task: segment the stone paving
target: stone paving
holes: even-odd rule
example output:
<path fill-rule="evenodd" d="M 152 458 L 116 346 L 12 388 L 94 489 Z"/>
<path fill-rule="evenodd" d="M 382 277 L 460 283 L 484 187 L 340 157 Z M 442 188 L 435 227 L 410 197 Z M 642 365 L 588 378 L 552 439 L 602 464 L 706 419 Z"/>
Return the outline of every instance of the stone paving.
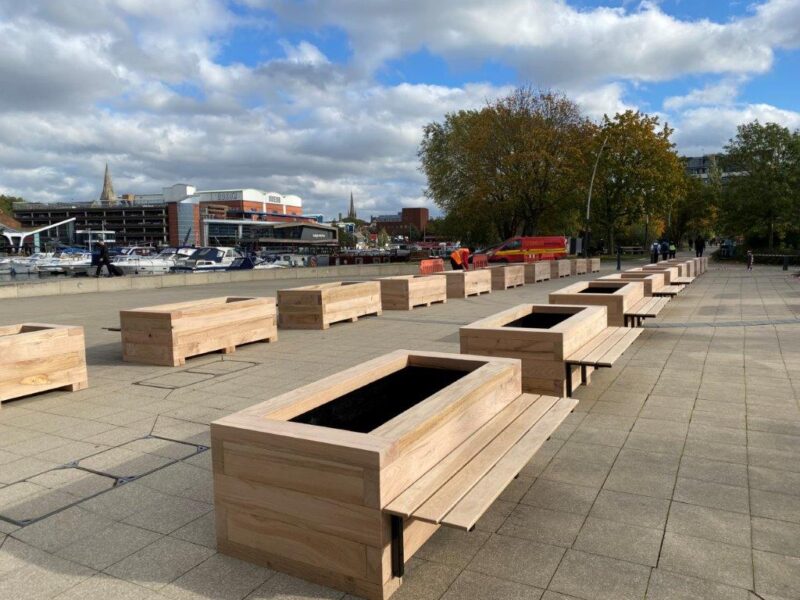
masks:
<path fill-rule="evenodd" d="M 406 580 L 394 599 L 673 599 L 800 599 L 800 282 L 776 268 L 758 267 L 755 272 L 713 266 L 668 306 L 614 368 L 595 373 L 591 386 L 576 390 L 580 405 L 470 534 L 442 528 L 408 563 Z M 281 331 L 279 343 L 247 345 L 231 355 L 205 355 L 175 369 L 122 363 L 117 325 L 119 309 L 227 294 L 271 295 L 287 282 L 235 284 L 2 301 L 0 324 L 36 320 L 85 326 L 91 387 L 78 393 L 53 392 L 4 404 L 0 411 L 0 519 L 0 599 L 286 599 L 343 598 L 344 594 L 221 555 L 215 552 L 208 424 L 212 420 L 387 351 L 403 348 L 458 352 L 458 326 L 522 302 L 546 302 L 546 293 L 573 281 L 573 277 L 406 312 L 385 311 L 384 316 L 336 326 L 327 331 Z"/>

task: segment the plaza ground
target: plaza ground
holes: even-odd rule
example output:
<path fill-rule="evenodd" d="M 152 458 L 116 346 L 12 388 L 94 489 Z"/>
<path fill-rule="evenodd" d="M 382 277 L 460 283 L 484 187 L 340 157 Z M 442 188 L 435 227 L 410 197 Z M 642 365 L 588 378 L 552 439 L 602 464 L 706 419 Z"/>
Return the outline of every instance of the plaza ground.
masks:
<path fill-rule="evenodd" d="M 595 373 L 591 385 L 576 390 L 579 406 L 470 533 L 443 528 L 408 562 L 406 579 L 393 599 L 700 599 L 800 599 L 800 282 L 778 268 L 758 267 L 750 274 L 737 264 L 727 269 L 712 263 L 709 270 L 668 305 L 613 368 Z M 397 348 L 458 352 L 458 327 L 522 302 L 547 302 L 547 293 L 575 281 L 573 277 L 404 312 L 394 311 L 322 331 L 281 331 L 278 343 L 248 345 L 227 356 L 212 354 L 188 360 L 183 368 L 123 364 L 117 326 L 120 309 L 224 295 L 274 295 L 279 287 L 310 284 L 308 280 L 258 282 L 3 300 L 0 304 L 0 325 L 29 321 L 84 325 L 91 387 L 77 393 L 53 392 L 3 404 L 0 410 L 0 518 L 0 599 L 293 599 L 342 598 L 346 595 L 216 553 L 208 422 L 278 394 Z"/>

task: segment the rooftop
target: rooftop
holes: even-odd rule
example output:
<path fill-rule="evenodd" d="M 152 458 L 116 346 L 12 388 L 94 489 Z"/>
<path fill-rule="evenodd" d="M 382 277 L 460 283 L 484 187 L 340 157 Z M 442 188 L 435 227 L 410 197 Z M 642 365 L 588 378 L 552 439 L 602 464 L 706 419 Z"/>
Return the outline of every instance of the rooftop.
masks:
<path fill-rule="evenodd" d="M 800 595 L 800 283 L 775 267 L 757 266 L 752 274 L 737 265 L 725 269 L 712 265 L 709 271 L 673 300 L 613 368 L 594 373 L 591 385 L 576 390 L 580 405 L 470 533 L 442 528 L 408 563 L 406 579 L 394 599 L 541 598 L 545 600 L 655 598 L 789 599 Z M 230 355 L 206 354 L 176 368 L 123 364 L 118 331 L 118 310 L 223 295 L 275 295 L 276 289 L 319 283 L 317 278 L 13 299 L 0 302 L 0 324 L 39 321 L 81 325 L 85 327 L 90 388 L 74 393 L 52 392 L 3 404 L 0 413 L 0 524 L 0 597 L 32 599 L 343 599 L 346 595 L 216 553 L 208 422 L 397 348 L 458 352 L 458 327 L 520 303 L 546 302 L 548 293 L 566 284 L 558 280 L 405 312 L 390 311 L 324 331 L 281 330 L 279 343 L 246 345 Z"/>

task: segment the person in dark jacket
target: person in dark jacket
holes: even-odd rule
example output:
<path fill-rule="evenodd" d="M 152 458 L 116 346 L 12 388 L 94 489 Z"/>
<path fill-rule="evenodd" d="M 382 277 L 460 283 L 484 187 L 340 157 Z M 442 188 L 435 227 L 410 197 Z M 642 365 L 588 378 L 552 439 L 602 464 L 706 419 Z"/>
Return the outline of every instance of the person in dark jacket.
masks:
<path fill-rule="evenodd" d="M 114 277 L 114 271 L 111 265 L 109 257 L 108 249 L 104 241 L 97 242 L 97 247 L 99 250 L 99 257 L 95 277 L 100 277 L 101 275 L 103 266 L 105 266 L 108 272 L 109 277 Z"/>
<path fill-rule="evenodd" d="M 702 257 L 705 247 L 705 241 L 702 236 L 698 235 L 695 240 L 694 246 L 695 244 L 696 257 Z"/>
<path fill-rule="evenodd" d="M 669 250 L 669 243 L 665 240 L 661 242 L 660 246 L 660 250 L 662 258 L 665 262 L 668 258 Z"/>

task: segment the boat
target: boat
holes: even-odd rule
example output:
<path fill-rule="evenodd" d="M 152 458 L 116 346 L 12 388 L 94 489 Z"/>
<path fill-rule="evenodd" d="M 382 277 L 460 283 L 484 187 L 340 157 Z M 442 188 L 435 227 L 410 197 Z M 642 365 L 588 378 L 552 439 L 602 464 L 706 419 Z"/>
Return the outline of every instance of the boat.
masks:
<path fill-rule="evenodd" d="M 14 274 L 27 274 L 36 273 L 38 269 L 38 265 L 43 262 L 50 259 L 54 256 L 54 252 L 39 252 L 26 257 L 14 257 L 10 259 L 10 272 Z"/>
<path fill-rule="evenodd" d="M 65 248 L 58 251 L 50 258 L 42 261 L 37 264 L 37 272 L 45 274 L 73 274 L 80 270 L 85 270 L 91 267 L 92 259 L 92 254 L 81 248 Z"/>
<path fill-rule="evenodd" d="M 169 273 L 178 261 L 188 258 L 197 248 L 191 247 L 167 247 L 157 254 L 148 256 L 143 256 L 135 252 L 128 252 L 117 256 L 111 261 L 113 265 L 122 271 L 125 275 L 138 274 L 162 274 Z"/>
<path fill-rule="evenodd" d="M 197 249 L 188 257 L 177 261 L 172 268 L 172 272 L 198 272 L 221 271 L 228 269 L 235 260 L 239 258 L 243 258 L 241 253 L 232 247 L 203 247 Z"/>
<path fill-rule="evenodd" d="M 234 260 L 226 270 L 227 271 L 249 270 L 253 269 L 257 270 L 272 269 L 280 269 L 286 267 L 250 256 L 246 256 Z"/>

